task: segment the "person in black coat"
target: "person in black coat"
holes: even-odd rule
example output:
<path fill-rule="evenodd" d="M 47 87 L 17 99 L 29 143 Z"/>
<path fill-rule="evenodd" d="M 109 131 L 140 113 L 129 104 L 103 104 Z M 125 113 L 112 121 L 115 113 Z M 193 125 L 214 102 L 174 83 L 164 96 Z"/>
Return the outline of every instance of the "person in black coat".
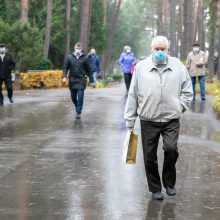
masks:
<path fill-rule="evenodd" d="M 12 55 L 6 52 L 6 49 L 4 44 L 0 44 L 0 105 L 3 105 L 4 103 L 4 97 L 2 93 L 2 87 L 3 83 L 4 83 L 7 90 L 8 96 L 10 103 L 12 103 L 14 102 L 12 97 L 13 95 L 12 79 L 11 75 L 11 71 L 15 68 L 15 64 L 16 64 L 12 57 Z"/>
<path fill-rule="evenodd" d="M 63 67 L 63 69 L 62 80 L 64 84 L 66 81 L 68 70 L 69 72 L 69 87 L 71 95 L 72 102 L 73 102 L 76 108 L 76 119 L 80 119 L 83 106 L 84 95 L 84 91 L 86 87 L 87 81 L 86 75 L 88 76 L 91 84 L 93 87 L 94 81 L 93 82 L 92 72 L 90 64 L 88 57 L 84 51 L 82 49 L 82 43 L 79 42 L 75 44 L 74 49 L 75 49 L 73 53 L 69 54 L 69 55 L 65 61 Z"/>

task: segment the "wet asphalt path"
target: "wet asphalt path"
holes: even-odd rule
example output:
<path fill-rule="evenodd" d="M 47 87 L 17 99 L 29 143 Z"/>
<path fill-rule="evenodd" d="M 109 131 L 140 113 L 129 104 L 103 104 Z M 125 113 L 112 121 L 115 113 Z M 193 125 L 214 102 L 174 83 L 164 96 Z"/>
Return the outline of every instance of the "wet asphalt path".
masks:
<path fill-rule="evenodd" d="M 220 121 L 216 120 L 210 106 L 211 100 L 209 96 L 206 102 L 200 101 L 198 97 L 192 107 L 183 117 L 179 142 L 180 156 L 177 165 L 177 196 L 173 197 L 166 196 L 163 202 L 153 201 L 147 187 L 142 155 L 140 137 L 139 139 L 137 165 L 124 165 L 121 160 L 123 140 L 126 130 L 123 118 L 123 112 L 126 99 L 124 85 L 119 85 L 114 88 L 102 89 L 86 89 L 84 111 L 80 120 L 75 119 L 74 109 L 70 99 L 69 90 L 56 90 L 17 92 L 14 97 L 15 103 L 10 105 L 6 97 L 4 107 L 0 107 L 0 220 L 152 220 L 171 220 L 175 219 L 182 220 L 192 220 L 196 219 L 209 220 L 220 220 Z M 163 154 L 160 143 L 158 156 L 161 170 Z M 138 121 L 135 128 L 136 132 L 140 134 Z"/>

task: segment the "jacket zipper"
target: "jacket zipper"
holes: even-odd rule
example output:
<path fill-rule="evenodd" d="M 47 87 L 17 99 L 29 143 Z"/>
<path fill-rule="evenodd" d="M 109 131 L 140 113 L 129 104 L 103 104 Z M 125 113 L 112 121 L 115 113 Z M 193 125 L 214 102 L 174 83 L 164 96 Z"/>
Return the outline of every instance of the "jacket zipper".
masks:
<path fill-rule="evenodd" d="M 162 71 L 158 70 L 159 71 L 160 81 L 160 85 L 161 95 L 160 104 L 161 114 L 162 112 Z M 161 123 L 161 118 L 160 121 Z"/>

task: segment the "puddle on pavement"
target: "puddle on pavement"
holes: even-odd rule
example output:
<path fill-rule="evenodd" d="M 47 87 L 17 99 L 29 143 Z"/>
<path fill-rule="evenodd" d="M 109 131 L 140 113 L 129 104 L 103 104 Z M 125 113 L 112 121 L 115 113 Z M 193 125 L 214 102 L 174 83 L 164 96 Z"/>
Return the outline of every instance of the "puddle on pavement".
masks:
<path fill-rule="evenodd" d="M 204 114 L 205 112 L 205 101 L 203 101 L 193 100 L 191 103 L 191 110 L 196 113 L 199 113 Z"/>

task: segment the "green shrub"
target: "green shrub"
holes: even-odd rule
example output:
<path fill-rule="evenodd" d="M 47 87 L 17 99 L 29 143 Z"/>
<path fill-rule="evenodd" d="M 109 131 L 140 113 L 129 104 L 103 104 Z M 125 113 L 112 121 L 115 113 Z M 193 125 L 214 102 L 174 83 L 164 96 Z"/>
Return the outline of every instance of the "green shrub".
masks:
<path fill-rule="evenodd" d="M 213 102 L 213 108 L 215 112 L 216 112 L 219 117 L 220 115 L 220 92 L 219 95 L 215 96 Z"/>
<path fill-rule="evenodd" d="M 119 81 L 123 78 L 123 74 L 119 73 L 115 73 L 111 74 L 113 73 L 109 73 L 105 75 L 104 78 L 105 80 L 110 81 Z"/>
<path fill-rule="evenodd" d="M 120 81 L 123 77 L 124 76 L 120 73 L 117 73 L 113 74 L 113 80 L 116 81 Z"/>
<path fill-rule="evenodd" d="M 180 61 L 185 65 L 187 60 L 186 59 L 184 59 L 182 60 Z"/>
<path fill-rule="evenodd" d="M 18 69 L 21 71 L 26 71 L 29 69 L 36 69 L 37 65 L 41 62 L 43 55 L 43 32 L 39 31 L 39 29 L 35 27 L 32 27 L 28 24 L 24 24 L 19 21 L 15 22 L 12 24 L 7 23 L 1 20 L 0 21 L 0 38 L 1 42 L 6 44 L 6 48 L 12 53 L 16 61 L 16 69 Z"/>
<path fill-rule="evenodd" d="M 44 58 L 36 68 L 38 70 L 49 70 L 53 69 L 53 65 L 51 61 L 52 60 L 47 59 L 46 61 Z"/>
<path fill-rule="evenodd" d="M 108 74 L 110 73 L 106 74 L 105 74 L 103 78 L 104 81 L 113 81 L 113 74 Z"/>

